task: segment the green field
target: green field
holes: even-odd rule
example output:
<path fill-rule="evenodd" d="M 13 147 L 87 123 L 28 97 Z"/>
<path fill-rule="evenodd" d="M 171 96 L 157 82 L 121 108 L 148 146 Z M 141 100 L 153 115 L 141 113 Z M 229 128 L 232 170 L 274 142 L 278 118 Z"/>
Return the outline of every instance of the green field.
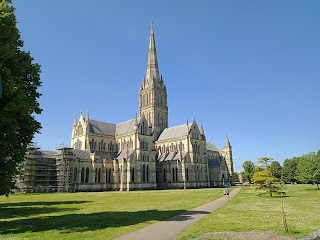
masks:
<path fill-rule="evenodd" d="M 178 214 L 218 198 L 222 196 L 222 189 L 201 189 L 197 190 L 177 190 L 122 192 L 80 193 L 27 194 L 12 195 L 8 198 L 0 196 L 0 239 L 21 239 L 26 238 L 35 239 L 111 239 L 115 237 Z M 281 198 L 277 196 L 271 198 L 267 195 L 260 195 L 250 187 L 245 187 L 237 196 L 222 207 L 209 215 L 180 235 L 177 239 L 191 239 L 206 233 L 232 231 L 239 232 L 254 231 L 273 231 L 279 234 L 297 238 L 305 236 L 314 231 L 320 229 L 320 191 L 311 185 L 289 185 L 286 190 L 287 194 L 283 199 L 289 230 L 288 234 L 284 231 L 282 223 L 281 206 Z"/>
<path fill-rule="evenodd" d="M 200 189 L 198 190 L 176 190 L 154 191 L 116 192 L 84 193 L 64 193 L 42 194 L 22 194 L 12 195 L 8 198 L 0 196 L 0 239 L 20 239 L 24 238 L 35 239 L 110 239 L 123 234 L 175 215 L 221 197 L 222 193 L 221 189 Z"/>
<path fill-rule="evenodd" d="M 281 198 L 277 195 L 271 198 L 268 194 L 260 195 L 254 191 L 252 187 L 244 187 L 242 191 L 233 199 L 227 204 L 221 208 L 213 212 L 194 225 L 182 234 L 176 239 L 192 239 L 201 235 L 212 232 L 220 232 L 233 231 L 237 232 L 256 231 L 272 231 L 282 235 L 294 238 L 299 238 L 307 235 L 314 231 L 320 229 L 320 192 L 315 186 L 309 185 L 288 185 L 286 191 L 286 195 L 283 199 L 284 207 L 289 231 L 285 233 L 282 221 L 281 202 Z"/>

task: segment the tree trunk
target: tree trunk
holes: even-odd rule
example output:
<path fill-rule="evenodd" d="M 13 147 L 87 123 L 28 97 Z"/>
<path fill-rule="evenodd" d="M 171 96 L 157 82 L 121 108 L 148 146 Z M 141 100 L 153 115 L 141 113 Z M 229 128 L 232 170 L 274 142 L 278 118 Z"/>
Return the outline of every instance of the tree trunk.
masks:
<path fill-rule="evenodd" d="M 272 197 L 272 193 L 273 192 L 269 191 L 270 196 Z"/>

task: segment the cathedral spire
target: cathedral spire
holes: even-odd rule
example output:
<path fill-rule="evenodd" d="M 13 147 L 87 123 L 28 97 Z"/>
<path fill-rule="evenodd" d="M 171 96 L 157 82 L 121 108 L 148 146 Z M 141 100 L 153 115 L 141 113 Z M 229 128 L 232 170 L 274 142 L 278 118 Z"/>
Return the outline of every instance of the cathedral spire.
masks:
<path fill-rule="evenodd" d="M 159 72 L 158 63 L 157 57 L 155 40 L 154 33 L 153 22 L 151 22 L 150 39 L 149 44 L 148 57 L 146 74 L 145 79 L 150 83 L 154 83 L 155 80 L 160 80 L 160 76 Z"/>
<path fill-rule="evenodd" d="M 226 133 L 226 138 L 225 147 L 229 147 L 230 145 L 229 139 L 227 134 Z"/>

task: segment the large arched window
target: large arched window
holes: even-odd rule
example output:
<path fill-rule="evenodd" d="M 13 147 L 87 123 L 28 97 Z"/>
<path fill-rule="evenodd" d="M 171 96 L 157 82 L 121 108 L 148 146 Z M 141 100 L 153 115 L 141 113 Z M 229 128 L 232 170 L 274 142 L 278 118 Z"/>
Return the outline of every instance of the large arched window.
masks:
<path fill-rule="evenodd" d="M 89 181 L 89 169 L 87 166 L 86 170 L 85 183 L 88 183 Z"/>
<path fill-rule="evenodd" d="M 75 149 L 81 150 L 82 144 L 82 143 L 78 138 L 75 144 Z"/>

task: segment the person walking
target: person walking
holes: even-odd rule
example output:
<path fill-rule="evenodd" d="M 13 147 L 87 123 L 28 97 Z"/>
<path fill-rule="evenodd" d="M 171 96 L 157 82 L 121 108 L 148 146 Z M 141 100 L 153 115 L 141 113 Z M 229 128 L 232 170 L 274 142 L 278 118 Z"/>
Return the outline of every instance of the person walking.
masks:
<path fill-rule="evenodd" d="M 227 196 L 227 191 L 226 187 L 223 191 L 225 199 Z"/>

